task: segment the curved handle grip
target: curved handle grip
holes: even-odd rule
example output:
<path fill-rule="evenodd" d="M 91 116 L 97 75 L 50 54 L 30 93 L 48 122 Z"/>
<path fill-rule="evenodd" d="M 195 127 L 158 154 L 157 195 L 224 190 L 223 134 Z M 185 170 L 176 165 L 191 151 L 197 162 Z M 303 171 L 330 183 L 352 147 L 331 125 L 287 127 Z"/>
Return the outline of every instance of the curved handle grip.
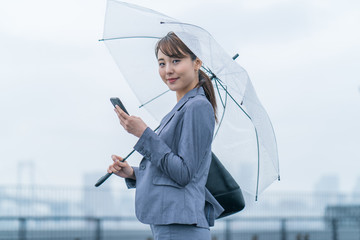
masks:
<path fill-rule="evenodd" d="M 103 176 L 96 182 L 95 187 L 98 187 L 99 186 L 109 178 L 112 174 L 113 173 L 107 173 L 107 174 Z"/>
<path fill-rule="evenodd" d="M 99 179 L 95 185 L 95 187 L 98 187 L 99 186 L 109 178 L 112 174 L 113 173 L 107 173 L 107 174 L 103 176 Z M 135 152 L 135 150 L 133 150 L 121 161 L 123 162 Z M 153 131 L 157 131 L 159 129 L 160 125 L 159 126 Z"/>

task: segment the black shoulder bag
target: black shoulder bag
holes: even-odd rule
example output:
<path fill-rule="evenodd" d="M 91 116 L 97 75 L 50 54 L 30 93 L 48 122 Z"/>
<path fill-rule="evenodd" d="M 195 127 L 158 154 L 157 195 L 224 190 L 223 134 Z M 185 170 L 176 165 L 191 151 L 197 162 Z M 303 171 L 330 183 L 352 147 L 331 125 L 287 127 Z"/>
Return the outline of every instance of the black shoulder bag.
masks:
<path fill-rule="evenodd" d="M 206 187 L 224 209 L 222 213 L 217 219 L 227 216 L 231 215 L 244 209 L 245 205 L 245 201 L 241 190 L 239 186 L 214 153 L 212 153 L 212 159 L 207 180 Z"/>

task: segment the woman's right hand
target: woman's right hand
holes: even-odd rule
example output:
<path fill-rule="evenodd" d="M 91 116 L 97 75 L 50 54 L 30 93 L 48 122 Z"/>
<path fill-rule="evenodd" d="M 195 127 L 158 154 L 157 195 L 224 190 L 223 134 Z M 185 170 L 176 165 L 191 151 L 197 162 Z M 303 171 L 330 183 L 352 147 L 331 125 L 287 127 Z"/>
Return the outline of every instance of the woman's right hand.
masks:
<path fill-rule="evenodd" d="M 125 178 L 130 178 L 135 180 L 136 179 L 133 168 L 125 161 L 124 162 L 120 162 L 124 159 L 119 156 L 115 155 L 113 155 L 111 156 L 114 163 L 111 165 L 109 167 L 107 171 L 109 173 L 113 173 L 117 175 L 118 176 Z"/>

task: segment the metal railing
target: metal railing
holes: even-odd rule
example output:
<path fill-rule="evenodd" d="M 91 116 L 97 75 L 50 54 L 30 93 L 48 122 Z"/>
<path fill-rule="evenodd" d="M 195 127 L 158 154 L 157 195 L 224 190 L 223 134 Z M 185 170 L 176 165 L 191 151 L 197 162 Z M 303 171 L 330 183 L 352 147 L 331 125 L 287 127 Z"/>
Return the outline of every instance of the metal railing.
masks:
<path fill-rule="evenodd" d="M 113 239 L 140 240 L 152 240 L 151 232 L 149 227 L 138 222 L 137 218 L 131 217 L 94 217 L 54 216 L 38 217 L 34 216 L 18 217 L 10 216 L 8 217 L 0 217 L 0 239 L 13 240 L 63 239 L 82 240 L 109 240 Z M 213 240 L 284 240 L 343 240 L 360 239 L 360 218 L 346 219 L 311 217 L 244 217 L 238 218 L 230 217 L 223 219 L 217 220 L 216 225 L 211 231 Z"/>
<path fill-rule="evenodd" d="M 108 185 L 100 189 L 91 187 L 87 188 L 43 186 L 0 186 L 0 240 L 20 240 L 50 239 L 91 240 L 95 239 L 108 240 L 115 239 L 138 240 L 150 240 L 152 236 L 149 227 L 138 222 L 135 217 L 134 198 L 134 192 L 126 189 L 111 189 Z M 360 193 L 347 194 L 333 193 L 279 192 L 281 193 L 263 193 L 261 201 L 254 203 L 248 202 L 246 208 L 238 214 L 216 221 L 215 227 L 211 228 L 212 240 L 345 240 L 360 239 L 360 208 Z"/>

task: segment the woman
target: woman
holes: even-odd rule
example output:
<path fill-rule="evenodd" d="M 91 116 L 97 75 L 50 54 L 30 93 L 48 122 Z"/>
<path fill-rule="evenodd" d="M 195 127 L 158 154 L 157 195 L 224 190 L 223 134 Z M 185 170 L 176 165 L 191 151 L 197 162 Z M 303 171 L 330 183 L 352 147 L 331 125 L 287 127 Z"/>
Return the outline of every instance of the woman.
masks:
<path fill-rule="evenodd" d="M 217 202 L 205 187 L 211 160 L 211 144 L 213 136 L 216 116 L 216 104 L 213 86 L 206 74 L 200 70 L 202 63 L 191 51 L 174 33 L 170 32 L 158 42 L 155 51 L 158 62 L 160 76 L 169 89 L 176 92 L 177 103 L 170 113 L 163 118 L 157 133 L 153 132 L 139 117 L 129 116 L 116 106 L 115 110 L 120 120 L 120 124 L 130 133 L 140 138 L 133 148 L 144 156 L 138 167 L 132 167 L 126 162 L 119 162 L 123 159 L 117 155 L 112 156 L 113 164 L 109 166 L 108 171 L 126 179 L 127 187 L 132 188 L 136 187 L 136 217 L 143 223 L 150 224 L 154 239 L 185 239 L 210 240 L 210 234 L 209 227 L 214 225 L 214 220 L 223 210 Z"/>

